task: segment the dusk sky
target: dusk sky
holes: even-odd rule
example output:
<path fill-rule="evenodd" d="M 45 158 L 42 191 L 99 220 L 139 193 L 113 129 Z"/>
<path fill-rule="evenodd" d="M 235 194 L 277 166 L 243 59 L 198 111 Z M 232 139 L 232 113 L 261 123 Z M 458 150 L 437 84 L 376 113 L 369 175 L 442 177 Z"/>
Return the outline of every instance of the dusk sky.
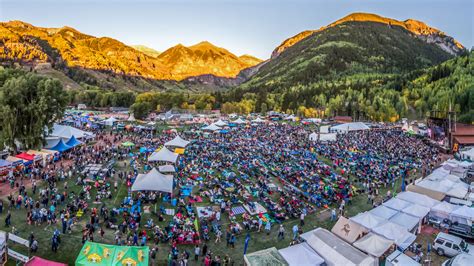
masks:
<path fill-rule="evenodd" d="M 70 26 L 84 33 L 96 36 L 108 36 L 119 40 L 127 44 L 141 44 L 162 51 L 177 44 L 190 45 L 206 40 L 225 48 L 238 55 L 249 54 L 265 59 L 269 57 L 273 49 L 285 39 L 307 29 L 317 29 L 354 12 L 367 12 L 401 20 L 412 18 L 422 21 L 433 27 L 438 28 L 459 41 L 469 49 L 474 45 L 474 5 L 472 0 L 296 0 L 158 0 L 154 1 L 150 0 L 104 0 L 100 1 L 84 0 L 0 0 L 0 21 L 21 20 L 41 27 L 55 27 Z"/>

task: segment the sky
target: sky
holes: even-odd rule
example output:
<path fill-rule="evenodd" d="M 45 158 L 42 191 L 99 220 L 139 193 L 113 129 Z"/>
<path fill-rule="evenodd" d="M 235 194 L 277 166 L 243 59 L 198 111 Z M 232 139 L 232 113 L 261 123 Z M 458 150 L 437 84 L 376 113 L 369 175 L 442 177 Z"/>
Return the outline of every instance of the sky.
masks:
<path fill-rule="evenodd" d="M 273 49 L 286 39 L 304 30 L 317 29 L 354 12 L 368 12 L 400 20 L 411 18 L 422 21 L 433 27 L 437 28 L 461 42 L 466 48 L 474 47 L 474 0 L 468 0 L 127 0 L 4 0 L 0 0 L 0 21 L 20 20 L 42 27 L 55 27 L 70 26 L 84 33 L 98 37 L 105 36 L 114 38 L 128 45 L 135 44 L 145 45 L 159 51 L 163 51 L 179 43 L 187 46 L 206 40 L 216 45 L 227 49 L 237 55 L 248 54 L 264 59 L 269 58 Z"/>

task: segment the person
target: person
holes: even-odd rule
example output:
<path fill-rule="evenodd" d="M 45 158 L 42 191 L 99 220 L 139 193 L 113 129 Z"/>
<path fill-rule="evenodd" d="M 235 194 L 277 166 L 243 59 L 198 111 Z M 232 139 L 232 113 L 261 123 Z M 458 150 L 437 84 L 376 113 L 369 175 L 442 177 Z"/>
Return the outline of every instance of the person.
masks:
<path fill-rule="evenodd" d="M 38 249 L 38 241 L 35 239 L 34 239 L 31 244 L 30 247 L 30 249 L 32 253 L 36 253 Z"/>
<path fill-rule="evenodd" d="M 331 211 L 331 221 L 336 221 L 337 217 L 337 213 L 335 208 L 334 207 Z"/>
<path fill-rule="evenodd" d="M 271 222 L 268 220 L 265 226 L 265 229 L 267 233 L 267 235 L 269 235 L 271 230 Z"/>
<path fill-rule="evenodd" d="M 278 232 L 278 240 L 280 240 L 284 239 L 285 228 L 284 228 L 283 224 L 280 224 Z"/>
<path fill-rule="evenodd" d="M 202 248 L 202 255 L 205 256 L 206 256 L 207 252 L 207 248 L 208 248 L 206 243 L 204 243 L 204 246 Z"/>
<path fill-rule="evenodd" d="M 235 248 L 235 244 L 236 238 L 235 234 L 232 233 L 231 239 L 230 240 L 230 244 L 232 248 Z"/>
<path fill-rule="evenodd" d="M 258 232 L 260 232 L 263 225 L 263 221 L 259 216 L 258 221 Z"/>
<path fill-rule="evenodd" d="M 199 245 L 195 245 L 194 253 L 195 255 L 195 261 L 198 261 L 200 252 L 200 248 Z"/>
<path fill-rule="evenodd" d="M 292 229 L 293 233 L 293 240 L 297 240 L 295 239 L 297 238 L 299 229 L 297 224 L 295 224 Z"/>
<path fill-rule="evenodd" d="M 9 210 L 7 213 L 7 215 L 5 219 L 5 227 L 9 227 L 11 224 L 11 214 Z"/>
<path fill-rule="evenodd" d="M 3 212 L 3 200 L 0 199 L 0 214 L 4 213 Z"/>
<path fill-rule="evenodd" d="M 304 212 L 301 212 L 300 217 L 300 226 L 304 226 L 304 222 L 305 214 Z"/>
<path fill-rule="evenodd" d="M 216 238 L 215 243 L 221 242 L 221 238 L 222 234 L 221 230 L 217 230 L 216 234 Z"/>

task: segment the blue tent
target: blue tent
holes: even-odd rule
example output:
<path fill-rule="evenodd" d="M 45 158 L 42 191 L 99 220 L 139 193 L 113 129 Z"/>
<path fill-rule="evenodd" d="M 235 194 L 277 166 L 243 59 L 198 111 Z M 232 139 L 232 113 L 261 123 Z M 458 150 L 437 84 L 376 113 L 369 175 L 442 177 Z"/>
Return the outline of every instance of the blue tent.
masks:
<path fill-rule="evenodd" d="M 1 159 L 0 160 L 0 168 L 7 167 L 11 167 L 12 163 L 8 161 Z"/>
<path fill-rule="evenodd" d="M 82 142 L 76 139 L 74 135 L 65 143 L 67 146 L 74 147 L 82 144 Z"/>
<path fill-rule="evenodd" d="M 50 148 L 50 150 L 54 150 L 59 152 L 63 152 L 68 150 L 72 148 L 72 147 L 64 143 L 62 139 L 60 139 L 60 140 L 54 147 Z"/>

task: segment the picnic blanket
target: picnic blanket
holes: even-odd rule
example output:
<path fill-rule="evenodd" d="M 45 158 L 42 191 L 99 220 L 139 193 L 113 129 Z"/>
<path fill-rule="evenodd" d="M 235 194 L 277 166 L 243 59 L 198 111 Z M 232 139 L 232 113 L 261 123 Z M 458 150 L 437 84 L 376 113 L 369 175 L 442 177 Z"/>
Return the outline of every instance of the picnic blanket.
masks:
<path fill-rule="evenodd" d="M 246 212 L 244 207 L 242 206 L 235 206 L 237 207 L 233 207 L 231 210 L 234 215 L 240 215 L 245 213 Z"/>
<path fill-rule="evenodd" d="M 247 204 L 244 204 L 244 208 L 246 209 L 249 214 L 253 216 L 254 215 L 262 213 L 266 213 L 267 211 L 262 205 L 257 202 L 254 202 L 255 208 L 252 212 L 252 208 Z"/>
<path fill-rule="evenodd" d="M 211 215 L 213 211 L 212 207 L 208 206 L 209 207 L 196 207 L 198 218 L 209 218 Z"/>
<path fill-rule="evenodd" d="M 174 216 L 175 212 L 175 210 L 173 209 L 165 209 L 165 214 L 170 216 Z"/>

